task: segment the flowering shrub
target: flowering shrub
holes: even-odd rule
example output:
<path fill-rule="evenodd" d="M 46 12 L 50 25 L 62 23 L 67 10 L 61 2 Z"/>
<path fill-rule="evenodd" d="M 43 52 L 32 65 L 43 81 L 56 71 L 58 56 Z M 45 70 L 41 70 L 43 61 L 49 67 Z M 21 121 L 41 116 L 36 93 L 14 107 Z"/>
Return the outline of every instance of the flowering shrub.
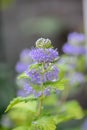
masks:
<path fill-rule="evenodd" d="M 86 81 L 86 75 L 84 73 L 86 68 L 85 65 L 85 56 L 86 52 L 85 45 L 85 35 L 81 33 L 74 32 L 69 34 L 67 39 L 67 43 L 65 43 L 63 47 L 63 52 L 67 55 L 62 56 L 62 58 L 67 66 L 66 66 L 67 68 L 65 70 L 67 74 L 66 76 L 67 76 L 70 82 L 70 84 L 73 84 L 70 86 L 74 86 L 78 84 L 82 84 L 81 83 Z"/>
<path fill-rule="evenodd" d="M 30 50 L 25 50 L 21 53 L 20 58 L 20 62 L 17 63 L 16 70 L 18 71 L 19 75 L 17 78 L 17 82 L 20 87 L 21 85 L 17 95 L 20 97 L 15 98 L 9 105 L 6 110 L 6 112 L 11 109 L 12 109 L 11 113 L 13 113 L 15 121 L 16 127 L 14 130 L 54 130 L 56 129 L 56 125 L 62 122 L 73 119 L 79 119 L 83 117 L 83 113 L 79 105 L 76 101 L 64 102 L 63 103 L 62 97 L 62 93 L 65 88 L 66 90 L 67 81 L 65 77 L 64 79 L 64 74 L 61 68 L 58 64 L 59 56 L 57 49 L 54 49 L 49 39 L 48 39 L 41 38 L 36 41 L 36 46 Z"/>

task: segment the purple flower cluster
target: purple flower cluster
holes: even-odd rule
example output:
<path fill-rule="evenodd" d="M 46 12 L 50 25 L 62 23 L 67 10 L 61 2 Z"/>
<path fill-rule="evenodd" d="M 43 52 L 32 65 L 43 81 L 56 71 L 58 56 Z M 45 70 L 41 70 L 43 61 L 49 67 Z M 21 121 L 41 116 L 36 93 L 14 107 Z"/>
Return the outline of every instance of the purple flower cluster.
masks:
<path fill-rule="evenodd" d="M 51 62 L 56 61 L 54 60 L 58 58 L 58 54 L 57 50 L 55 50 L 51 48 L 47 49 L 40 48 L 38 49 L 32 49 L 30 53 L 30 55 L 34 61 L 42 63 L 42 62 L 47 63 L 47 62 Z"/>
<path fill-rule="evenodd" d="M 33 89 L 28 82 L 25 82 L 21 89 L 18 91 L 17 95 L 20 96 L 25 97 L 30 95 L 31 93 L 32 95 L 34 90 Z"/>
<path fill-rule="evenodd" d="M 78 72 L 74 72 L 73 74 L 68 75 L 68 79 L 71 79 L 69 80 L 71 85 L 73 85 L 84 82 L 85 80 L 85 78 L 83 74 Z"/>
<path fill-rule="evenodd" d="M 58 75 L 59 71 L 57 67 L 56 66 L 52 66 L 51 70 L 44 73 L 44 74 L 39 70 L 37 70 L 33 69 L 29 71 L 30 70 L 26 71 L 26 73 L 30 78 L 32 83 L 35 84 L 41 84 L 46 82 L 49 81 L 53 82 L 58 80 Z"/>
<path fill-rule="evenodd" d="M 51 91 L 50 87 L 48 86 L 42 90 L 41 87 L 45 84 L 43 83 L 50 82 L 54 82 L 58 80 L 58 76 L 59 72 L 58 68 L 54 65 L 54 60 L 55 62 L 58 58 L 58 53 L 56 49 L 53 49 L 52 44 L 51 46 L 51 41 L 49 39 L 45 39 L 41 38 L 40 40 L 37 40 L 36 44 L 36 48 L 32 49 L 33 50 L 25 49 L 20 55 L 20 62 L 17 63 L 16 67 L 16 71 L 20 73 L 25 72 L 28 77 L 29 77 L 28 81 L 29 82 L 25 81 L 22 87 L 22 90 L 18 91 L 18 95 L 21 96 L 30 96 L 28 95 L 33 94 L 36 98 L 42 95 L 43 93 L 45 97 L 46 96 L 50 95 L 50 91 Z M 31 59 L 35 62 L 31 65 L 29 64 L 30 59 Z M 32 68 L 32 65 L 35 66 L 36 66 L 37 63 L 38 65 L 38 67 Z M 34 87 L 35 85 L 39 87 L 38 88 Z"/>
<path fill-rule="evenodd" d="M 63 52 L 67 54 L 74 55 L 80 55 L 85 54 L 85 46 L 84 48 L 85 36 L 83 34 L 74 32 L 72 34 L 71 32 L 68 36 L 67 44 L 66 42 L 65 45 L 63 47 Z"/>
<path fill-rule="evenodd" d="M 45 75 L 48 81 L 53 81 L 53 82 L 58 80 L 58 75 L 59 71 L 57 67 L 55 65 L 50 72 L 49 70 Z"/>
<path fill-rule="evenodd" d="M 74 46 L 67 43 L 63 46 L 63 52 L 67 54 L 76 55 L 80 55 L 85 54 L 85 48 L 82 46 Z"/>
<path fill-rule="evenodd" d="M 21 62 L 17 62 L 16 67 L 15 68 L 16 72 L 21 73 L 23 72 L 28 68 L 29 64 L 26 64 Z"/>
<path fill-rule="evenodd" d="M 36 83 L 37 84 L 41 84 L 44 80 L 43 76 L 41 74 L 38 70 L 34 69 L 33 69 L 29 71 L 26 71 L 26 74 L 31 78 L 31 82 L 35 84 Z"/>
<path fill-rule="evenodd" d="M 33 89 L 28 83 L 25 83 L 24 87 L 24 91 L 26 91 L 26 94 L 30 95 L 32 93 Z"/>
<path fill-rule="evenodd" d="M 32 62 L 32 60 L 30 56 L 30 50 L 29 49 L 25 49 L 21 52 L 19 62 L 18 61 L 15 68 L 16 72 L 21 73 L 25 71 L 29 66 Z"/>
<path fill-rule="evenodd" d="M 81 33 L 73 32 L 74 33 L 70 33 L 68 36 L 68 43 L 76 45 L 77 44 L 83 43 L 85 40 L 85 35 Z"/>
<path fill-rule="evenodd" d="M 33 94 L 35 98 L 37 98 L 41 96 L 42 95 L 42 91 L 35 91 L 37 90 L 33 89 L 34 88 L 29 85 L 29 84 L 25 83 L 24 87 L 20 90 L 18 91 L 17 95 L 20 96 L 25 97 Z M 43 93 L 45 96 L 49 96 L 50 94 L 50 87 L 46 88 L 45 89 L 43 92 Z"/>
<path fill-rule="evenodd" d="M 35 98 L 37 98 L 41 96 L 42 95 L 42 91 L 36 92 L 34 89 L 32 93 L 33 95 L 34 93 Z M 43 92 L 43 93 L 45 96 L 49 96 L 50 94 L 50 88 L 46 88 Z"/>

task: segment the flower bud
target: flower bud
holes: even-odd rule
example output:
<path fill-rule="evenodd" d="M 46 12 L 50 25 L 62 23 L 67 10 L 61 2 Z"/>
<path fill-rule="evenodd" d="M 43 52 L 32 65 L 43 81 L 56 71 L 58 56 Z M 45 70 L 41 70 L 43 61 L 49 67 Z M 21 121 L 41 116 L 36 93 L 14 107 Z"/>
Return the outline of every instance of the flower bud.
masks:
<path fill-rule="evenodd" d="M 53 48 L 52 44 L 51 46 L 51 41 L 48 39 L 41 38 L 37 40 L 36 43 L 36 47 L 39 48 L 45 48 L 43 49 L 48 48 Z"/>

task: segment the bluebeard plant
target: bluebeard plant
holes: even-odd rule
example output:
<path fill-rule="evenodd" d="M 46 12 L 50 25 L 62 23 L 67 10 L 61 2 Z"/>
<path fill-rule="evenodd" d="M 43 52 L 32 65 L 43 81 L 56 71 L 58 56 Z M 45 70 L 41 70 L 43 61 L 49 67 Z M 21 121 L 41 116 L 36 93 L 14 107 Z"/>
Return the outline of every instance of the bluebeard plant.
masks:
<path fill-rule="evenodd" d="M 52 86 L 48 86 L 46 89 L 45 87 L 42 91 L 42 85 L 43 87 L 45 83 L 50 82 L 56 82 L 58 79 L 59 70 L 57 66 L 53 63 L 57 61 L 59 56 L 58 57 L 58 52 L 56 48 L 55 50 L 51 44 L 51 41 L 48 39 L 40 38 L 40 39 L 36 41 L 36 47 L 30 50 L 27 49 L 23 51 L 20 55 L 20 61 L 21 59 L 22 63 L 17 62 L 16 68 L 17 72 L 22 73 L 20 72 L 25 72 L 26 76 L 29 77 L 28 81 L 24 79 L 22 79 L 24 83 L 22 87 L 22 90 L 19 90 L 18 93 L 19 96 L 26 95 L 24 96 L 32 95 L 32 94 L 36 97 L 38 97 L 42 95 L 43 93 L 45 96 L 50 95 L 51 87 Z M 28 60 L 31 58 L 33 62 L 33 64 L 29 64 Z M 38 91 L 36 87 L 32 87 L 36 85 L 37 85 L 38 85 Z M 32 69 L 32 66 L 36 66 L 34 67 Z"/>
<path fill-rule="evenodd" d="M 80 55 L 85 54 L 86 50 L 85 49 L 84 42 L 85 44 L 85 38 L 84 34 L 73 32 L 74 33 L 70 33 L 68 36 L 67 41 L 63 47 L 63 52 L 70 55 Z"/>
<path fill-rule="evenodd" d="M 76 118 L 76 119 L 84 117 L 83 116 L 83 114 L 79 106 L 76 102 L 73 102 L 69 105 L 68 103 L 63 105 L 61 98 L 60 99 L 58 104 L 57 101 L 57 97 L 54 95 L 59 94 L 60 90 L 64 90 L 64 88 L 66 84 L 66 79 L 64 79 L 63 73 L 60 66 L 62 66 L 63 65 L 58 65 L 59 55 L 57 49 L 54 49 L 49 39 L 48 39 L 41 38 L 37 40 L 34 48 L 32 49 L 25 49 L 20 55 L 20 59 L 16 66 L 16 71 L 18 72 L 17 83 L 19 87 L 19 90 L 17 94 L 19 96 L 13 100 L 7 108 L 6 111 L 10 110 L 13 106 L 14 108 L 19 102 L 20 111 L 23 106 L 26 111 L 25 111 L 26 119 L 23 114 L 23 116 L 26 120 L 22 122 L 20 127 L 17 128 L 17 130 L 56 130 L 56 125 L 66 120 Z M 76 115 L 77 112 L 73 113 L 72 112 L 73 107 L 78 108 L 76 109 L 80 114 Z M 50 99 L 47 103 L 48 104 L 50 104 L 50 100 L 52 103 L 53 101 L 55 102 L 50 105 L 46 105 L 46 100 L 47 100 Z M 17 118 L 20 118 L 20 116 L 17 115 Z M 23 103 L 21 107 L 20 106 L 21 105 L 20 103 Z M 26 107 L 28 107 L 27 110 L 26 109 Z M 57 106 L 57 104 L 58 105 L 58 109 Z M 19 108 L 18 111 L 19 113 Z M 68 112 L 69 109 L 69 114 Z"/>

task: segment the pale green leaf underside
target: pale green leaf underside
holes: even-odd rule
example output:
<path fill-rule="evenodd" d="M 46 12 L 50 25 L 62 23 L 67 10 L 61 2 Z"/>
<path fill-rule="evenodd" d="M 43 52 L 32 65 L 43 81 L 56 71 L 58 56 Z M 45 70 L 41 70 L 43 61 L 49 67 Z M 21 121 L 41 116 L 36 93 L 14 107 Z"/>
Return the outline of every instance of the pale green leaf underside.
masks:
<path fill-rule="evenodd" d="M 14 98 L 10 103 L 5 111 L 6 112 L 13 108 L 15 105 L 21 102 L 26 102 L 33 101 L 37 100 L 35 98 L 25 97 L 27 98 L 20 97 L 16 97 L 18 98 Z"/>

